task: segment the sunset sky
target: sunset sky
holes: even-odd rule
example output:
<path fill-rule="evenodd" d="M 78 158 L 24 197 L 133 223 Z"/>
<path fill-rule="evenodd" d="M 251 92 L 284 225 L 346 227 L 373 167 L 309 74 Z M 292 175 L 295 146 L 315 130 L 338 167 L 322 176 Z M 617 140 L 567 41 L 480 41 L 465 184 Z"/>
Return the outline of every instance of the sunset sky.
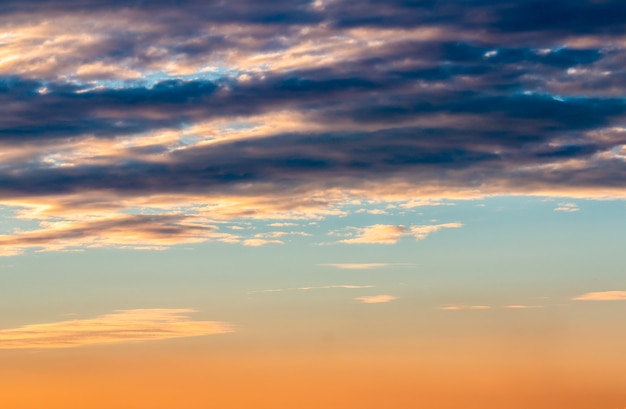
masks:
<path fill-rule="evenodd" d="M 626 409 L 626 2 L 622 0 L 0 0 L 0 409 L 293 409 Z"/>

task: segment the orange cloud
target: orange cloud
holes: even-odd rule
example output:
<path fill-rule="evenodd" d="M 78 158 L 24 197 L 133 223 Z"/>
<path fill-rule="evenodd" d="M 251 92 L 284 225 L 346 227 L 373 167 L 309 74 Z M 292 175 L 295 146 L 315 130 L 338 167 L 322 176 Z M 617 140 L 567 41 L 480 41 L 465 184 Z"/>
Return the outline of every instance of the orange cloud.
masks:
<path fill-rule="evenodd" d="M 387 303 L 395 300 L 399 298 L 391 295 L 376 295 L 374 296 L 364 296 L 355 298 L 355 300 L 357 300 L 363 303 L 369 304 L 380 303 Z"/>
<path fill-rule="evenodd" d="M 51 323 L 27 325 L 12 329 L 0 330 L 0 349 L 15 349 L 34 348 L 41 349 L 78 347 L 87 345 L 145 341 L 198 336 L 234 332 L 233 327 L 229 324 L 223 322 L 203 321 L 193 321 L 188 319 L 187 314 L 196 311 L 192 309 L 137 309 L 135 310 L 120 310 L 113 313 L 89 319 L 63 321 Z"/>
<path fill-rule="evenodd" d="M 355 238 L 341 240 L 342 243 L 355 244 L 367 243 L 368 244 L 394 244 L 401 238 L 408 233 L 408 229 L 404 226 L 398 225 L 386 225 L 379 224 L 357 229 L 358 236 Z"/>
<path fill-rule="evenodd" d="M 430 234 L 444 228 L 458 228 L 464 226 L 460 223 L 446 223 L 446 224 L 415 226 L 408 227 L 401 225 L 385 225 L 379 224 L 357 229 L 357 237 L 345 239 L 340 241 L 341 243 L 354 244 L 395 244 L 402 238 L 406 236 L 413 236 L 416 240 L 421 240 L 425 238 Z"/>
<path fill-rule="evenodd" d="M 162 248 L 177 244 L 202 242 L 212 238 L 220 240 L 234 239 L 232 235 L 217 232 L 217 227 L 209 224 L 205 219 L 192 216 L 171 214 L 151 215 L 138 215 L 119 214 L 111 216 L 94 218 L 76 221 L 44 221 L 40 223 L 41 229 L 29 231 L 17 231 L 11 235 L 0 235 L 0 255 L 13 255 L 22 253 L 26 249 L 33 248 L 45 251 L 62 250 L 81 247 L 106 247 L 115 246 L 124 248 L 147 249 Z"/>
<path fill-rule="evenodd" d="M 606 291 L 602 292 L 591 292 L 580 295 L 576 297 L 572 298 L 572 300 L 583 301 L 607 301 L 626 300 L 626 291 Z"/>
<path fill-rule="evenodd" d="M 396 264 L 382 263 L 340 263 L 338 264 L 320 264 L 320 266 L 325 266 L 332 267 L 340 269 L 370 269 L 381 268 L 394 265 Z"/>
<path fill-rule="evenodd" d="M 448 311 L 467 310 L 487 310 L 492 308 L 493 307 L 482 305 L 470 305 L 472 306 L 464 305 L 460 305 L 451 304 L 439 308 L 442 310 Z"/>
<path fill-rule="evenodd" d="M 542 305 L 508 305 L 503 308 L 508 309 L 533 309 L 544 308 L 544 306 Z"/>

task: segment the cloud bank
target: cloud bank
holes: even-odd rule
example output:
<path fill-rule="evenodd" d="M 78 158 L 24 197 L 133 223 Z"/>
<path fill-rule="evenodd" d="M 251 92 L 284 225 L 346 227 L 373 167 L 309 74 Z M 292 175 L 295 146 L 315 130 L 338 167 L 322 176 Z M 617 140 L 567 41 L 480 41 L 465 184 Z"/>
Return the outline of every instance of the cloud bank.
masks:
<path fill-rule="evenodd" d="M 161 248 L 172 244 L 217 239 L 254 246 L 282 240 L 246 236 L 218 237 L 219 228 L 189 226 L 189 215 L 210 220 L 269 219 L 307 219 L 347 214 L 351 201 L 374 199 L 399 206 L 500 195 L 536 195 L 566 198 L 626 198 L 626 102 L 624 2 L 620 0 L 541 1 L 399 1 L 303 0 L 262 3 L 247 0 L 231 2 L 189 0 L 140 2 L 65 0 L 5 0 L 0 13 L 0 202 L 18 217 L 42 223 L 37 230 L 5 234 L 0 245 L 2 254 L 15 254 L 30 248 L 45 249 L 98 246 Z M 394 243 L 406 235 L 421 238 L 432 231 L 394 226 L 365 230 L 350 243 Z M 165 225 L 174 231 L 169 240 L 157 232 Z M 156 215 L 137 224 L 134 213 Z M 571 212 L 578 208 L 565 203 L 554 210 Z M 109 224 L 112 214 L 124 223 L 114 227 Z M 107 225 L 97 235 L 91 226 Z"/>

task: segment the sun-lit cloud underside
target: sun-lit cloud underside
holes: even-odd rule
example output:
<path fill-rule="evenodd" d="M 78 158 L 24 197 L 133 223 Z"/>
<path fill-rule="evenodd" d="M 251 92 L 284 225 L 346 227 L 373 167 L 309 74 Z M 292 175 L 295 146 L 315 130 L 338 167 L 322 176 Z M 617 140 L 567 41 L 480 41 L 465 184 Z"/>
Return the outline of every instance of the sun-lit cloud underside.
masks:
<path fill-rule="evenodd" d="M 235 331 L 231 325 L 225 322 L 203 321 L 194 321 L 189 319 L 188 314 L 196 311 L 192 309 L 138 309 L 134 310 L 120 310 L 113 313 L 87 319 L 62 321 L 50 323 L 26 325 L 16 328 L 0 330 L 0 349 L 24 349 L 28 348 L 39 349 L 71 348 L 97 344 L 109 344 L 131 342 L 139 342 L 227 333 Z"/>
<path fill-rule="evenodd" d="M 626 300 L 626 291 L 606 291 L 602 292 L 589 292 L 575 297 L 571 300 L 582 301 L 615 301 Z"/>

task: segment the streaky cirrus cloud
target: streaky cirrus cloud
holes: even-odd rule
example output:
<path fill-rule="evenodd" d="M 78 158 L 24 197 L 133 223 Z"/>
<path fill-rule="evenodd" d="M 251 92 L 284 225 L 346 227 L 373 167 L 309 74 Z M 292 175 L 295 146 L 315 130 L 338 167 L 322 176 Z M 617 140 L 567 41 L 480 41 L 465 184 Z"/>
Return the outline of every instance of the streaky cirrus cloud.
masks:
<path fill-rule="evenodd" d="M 234 331 L 234 327 L 230 324 L 224 322 L 210 321 L 194 321 L 189 319 L 188 315 L 197 311 L 193 309 L 138 309 L 134 310 L 122 310 L 92 318 L 63 321 L 41 324 L 32 324 L 16 328 L 0 330 L 0 349 L 47 349 L 80 347 L 88 345 L 139 342 L 227 333 Z"/>
<path fill-rule="evenodd" d="M 17 231 L 8 235 L 0 235 L 0 255 L 12 255 L 19 254 L 28 249 L 38 249 L 42 251 L 66 250 L 79 248 L 116 247 L 139 249 L 162 249 L 175 244 L 190 243 L 196 243 L 212 239 L 223 241 L 237 241 L 237 236 L 225 233 L 217 233 L 217 227 L 200 218 L 189 215 L 172 214 L 168 215 L 115 215 L 92 219 L 89 218 L 77 221 L 46 221 L 41 223 L 41 230 Z"/>
<path fill-rule="evenodd" d="M 360 303 L 372 304 L 383 303 L 387 303 L 398 299 L 398 297 L 390 295 L 376 295 L 372 296 L 364 296 L 355 298 L 355 300 L 362 302 Z"/>
<path fill-rule="evenodd" d="M 439 308 L 440 310 L 449 311 L 471 310 L 488 310 L 493 308 L 491 306 L 483 305 L 467 305 L 453 304 L 449 304 Z"/>
<path fill-rule="evenodd" d="M 333 264 L 319 264 L 319 266 L 323 266 L 332 267 L 339 269 L 355 270 L 368 269 L 373 269 L 389 267 L 402 266 L 412 266 L 412 264 L 400 263 L 337 263 Z"/>
<path fill-rule="evenodd" d="M 418 240 L 424 239 L 430 234 L 445 228 L 458 228 L 464 226 L 460 223 L 449 223 L 433 225 L 416 226 L 392 225 L 384 225 L 380 224 L 369 226 L 362 228 L 356 228 L 356 237 L 341 240 L 340 243 L 353 244 L 395 244 L 402 238 L 406 236 L 412 236 Z"/>
<path fill-rule="evenodd" d="M 329 285 L 327 286 L 320 286 L 298 287 L 280 288 L 276 289 L 258 290 L 248 292 L 248 294 L 265 293 L 279 292 L 288 291 L 306 291 L 322 289 L 357 289 L 376 288 L 372 285 Z"/>
<path fill-rule="evenodd" d="M 537 309 L 544 308 L 544 306 L 542 305 L 525 305 L 517 304 L 513 304 L 511 305 L 507 305 L 502 308 L 509 309 Z"/>
<path fill-rule="evenodd" d="M 603 291 L 601 292 L 591 292 L 580 295 L 572 298 L 572 300 L 581 301 L 615 301 L 626 300 L 626 291 Z"/>

